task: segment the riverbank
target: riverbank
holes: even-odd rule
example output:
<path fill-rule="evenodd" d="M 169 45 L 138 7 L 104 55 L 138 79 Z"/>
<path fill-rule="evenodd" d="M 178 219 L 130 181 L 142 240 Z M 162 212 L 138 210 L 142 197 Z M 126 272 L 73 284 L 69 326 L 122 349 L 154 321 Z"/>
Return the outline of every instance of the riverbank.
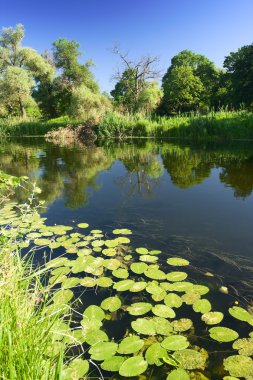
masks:
<path fill-rule="evenodd" d="M 151 117 L 145 117 L 139 114 L 135 115 L 125 115 L 115 112 L 107 112 L 100 121 L 98 125 L 93 126 L 94 131 L 99 139 L 123 139 L 140 137 L 149 138 L 179 138 L 195 140 L 197 139 L 208 140 L 234 140 L 238 139 L 249 140 L 253 140 L 253 113 L 246 111 L 228 112 L 222 111 L 205 115 L 193 115 L 189 116 L 181 115 L 166 117 L 155 116 Z M 53 130 L 57 132 L 57 129 L 71 126 L 75 127 L 81 124 L 85 126 L 86 123 L 81 120 L 74 120 L 67 117 L 62 117 L 46 121 L 36 120 L 29 120 L 25 121 L 18 119 L 5 119 L 0 120 L 0 136 L 42 136 Z"/>

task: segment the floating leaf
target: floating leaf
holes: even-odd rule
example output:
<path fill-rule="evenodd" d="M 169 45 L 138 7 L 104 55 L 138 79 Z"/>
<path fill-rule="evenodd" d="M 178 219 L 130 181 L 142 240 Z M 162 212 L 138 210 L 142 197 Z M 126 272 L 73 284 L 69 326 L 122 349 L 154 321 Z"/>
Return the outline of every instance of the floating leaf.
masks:
<path fill-rule="evenodd" d="M 174 318 L 176 314 L 175 314 L 174 310 L 170 307 L 166 305 L 160 304 L 156 304 L 152 309 L 153 314 L 154 314 L 160 317 L 169 318 Z"/>
<path fill-rule="evenodd" d="M 104 331 L 100 330 L 96 330 L 94 333 L 94 330 L 89 330 L 91 331 L 86 332 L 85 337 L 85 341 L 90 345 L 94 345 L 100 342 L 104 342 L 109 341 L 109 339 L 107 335 Z"/>
<path fill-rule="evenodd" d="M 117 278 L 125 279 L 129 277 L 129 275 L 128 270 L 120 268 L 118 269 L 116 269 L 111 273 Z"/>
<path fill-rule="evenodd" d="M 193 304 L 200 299 L 200 294 L 195 292 L 188 292 L 181 297 L 182 301 L 186 303 L 187 305 L 191 305 Z"/>
<path fill-rule="evenodd" d="M 126 244 L 130 243 L 130 239 L 125 237 L 119 237 L 114 240 L 116 240 L 118 244 Z"/>
<path fill-rule="evenodd" d="M 101 368 L 106 371 L 114 372 L 118 372 L 122 364 L 125 360 L 125 357 L 121 356 L 112 356 L 112 357 L 106 360 L 101 364 Z"/>
<path fill-rule="evenodd" d="M 193 325 L 193 323 L 190 319 L 186 318 L 180 318 L 182 319 L 172 321 L 171 324 L 175 332 L 181 332 L 189 330 Z"/>
<path fill-rule="evenodd" d="M 179 368 L 170 372 L 167 377 L 166 380 L 190 380 L 190 376 L 188 374 L 184 369 L 180 368 Z"/>
<path fill-rule="evenodd" d="M 204 369 L 206 365 L 206 361 L 207 357 L 205 353 L 196 351 L 191 349 L 185 349 L 180 351 L 176 351 L 174 354 L 174 358 L 180 363 L 180 367 L 184 369 L 190 370 L 199 369 Z"/>
<path fill-rule="evenodd" d="M 133 286 L 130 286 L 132 287 L 128 290 L 131 292 L 140 292 L 142 291 L 146 288 L 147 284 L 145 281 L 138 281 L 140 282 L 135 282 Z"/>
<path fill-rule="evenodd" d="M 240 355 L 251 356 L 253 355 L 253 339 L 251 338 L 243 338 L 236 340 L 233 344 L 233 348 L 240 351 L 239 352 Z"/>
<path fill-rule="evenodd" d="M 40 246 L 46 246 L 50 244 L 51 242 L 51 240 L 49 239 L 43 238 L 38 239 L 34 240 L 34 244 Z"/>
<path fill-rule="evenodd" d="M 116 249 L 114 248 L 106 248 L 102 250 L 102 252 L 105 256 L 112 257 L 116 255 L 117 253 Z"/>
<path fill-rule="evenodd" d="M 68 364 L 67 368 L 65 368 L 64 367 L 62 376 L 63 380 L 66 379 L 79 380 L 79 379 L 84 377 L 84 375 L 88 372 L 89 368 L 89 362 L 80 358 L 75 358 Z"/>
<path fill-rule="evenodd" d="M 124 361 L 119 370 L 119 374 L 124 377 L 130 377 L 137 376 L 145 372 L 148 366 L 148 364 L 144 359 L 142 356 L 133 356 L 135 357 L 128 358 L 128 359 Z"/>
<path fill-rule="evenodd" d="M 145 255 L 149 253 L 148 249 L 144 248 L 136 248 L 136 252 L 141 255 Z"/>
<path fill-rule="evenodd" d="M 114 356 L 117 350 L 118 346 L 119 345 L 113 342 L 98 342 L 100 343 L 96 344 L 89 349 L 89 354 L 91 355 L 91 359 L 100 361 L 108 359 L 113 356 Z"/>
<path fill-rule="evenodd" d="M 211 306 L 210 302 L 206 299 L 199 299 L 201 300 L 197 300 L 193 305 L 193 309 L 195 312 L 199 312 L 203 314 L 210 312 L 211 308 Z"/>
<path fill-rule="evenodd" d="M 90 319 L 86 316 L 85 315 L 81 322 L 83 329 L 82 331 L 84 336 L 85 336 L 91 332 L 94 334 L 95 333 L 99 330 L 102 325 L 102 324 L 101 320 L 95 319 L 97 318 Z"/>
<path fill-rule="evenodd" d="M 121 306 L 121 300 L 116 296 L 114 297 L 109 297 L 102 301 L 101 306 L 104 310 L 109 310 L 107 311 L 113 312 L 117 311 Z"/>
<path fill-rule="evenodd" d="M 252 326 L 253 324 L 253 315 L 252 315 L 246 310 L 242 308 L 237 306 L 234 306 L 228 309 L 229 313 L 235 318 L 241 321 L 244 321 L 250 323 Z"/>
<path fill-rule="evenodd" d="M 62 282 L 62 288 L 64 289 L 71 288 L 76 286 L 80 283 L 80 279 L 75 277 L 71 277 Z"/>
<path fill-rule="evenodd" d="M 80 279 L 80 285 L 81 285 L 85 287 L 92 287 L 96 286 L 96 280 L 94 278 L 90 277 L 86 277 L 82 279 Z"/>
<path fill-rule="evenodd" d="M 57 276 L 64 275 L 68 274 L 70 271 L 71 270 L 67 267 L 61 267 L 57 268 L 51 271 L 51 275 Z"/>
<path fill-rule="evenodd" d="M 118 291 L 126 291 L 130 289 L 134 284 L 134 281 L 129 279 L 125 280 L 123 280 L 118 282 L 114 284 L 113 288 Z"/>
<path fill-rule="evenodd" d="M 118 349 L 118 353 L 123 354 L 130 354 L 134 353 L 138 351 L 143 347 L 144 343 L 144 341 L 137 336 L 133 335 L 123 339 L 119 345 Z"/>
<path fill-rule="evenodd" d="M 222 312 L 215 312 L 209 311 L 211 312 L 204 313 L 201 318 L 206 324 L 211 325 L 217 324 L 221 322 L 222 321 L 224 316 Z"/>
<path fill-rule="evenodd" d="M 77 226 L 77 227 L 82 228 L 84 229 L 89 227 L 89 224 L 87 223 L 79 223 Z"/>
<path fill-rule="evenodd" d="M 137 274 L 141 274 L 145 272 L 145 271 L 148 267 L 148 265 L 146 263 L 142 262 L 140 263 L 132 263 L 130 267 L 130 268 L 133 272 Z"/>
<path fill-rule="evenodd" d="M 223 327 L 212 327 L 209 331 L 210 337 L 215 340 L 221 342 L 228 342 L 236 340 L 239 336 L 237 332 L 229 328 Z"/>
<path fill-rule="evenodd" d="M 171 323 L 166 319 L 162 317 L 153 317 L 153 323 L 155 324 L 156 332 L 159 335 L 166 335 L 164 336 L 170 335 L 173 330 Z"/>
<path fill-rule="evenodd" d="M 57 291 L 53 297 L 53 302 L 56 304 L 66 304 L 72 299 L 74 295 L 72 291 L 68 289 L 66 290 L 61 290 Z"/>
<path fill-rule="evenodd" d="M 150 278 L 154 280 L 165 280 L 166 278 L 166 276 L 164 272 L 158 269 L 154 269 L 149 267 L 144 273 L 146 277 Z"/>
<path fill-rule="evenodd" d="M 94 247 L 102 247 L 104 244 L 104 240 L 96 240 L 94 241 L 90 244 Z"/>
<path fill-rule="evenodd" d="M 178 308 L 181 307 L 182 303 L 181 297 L 174 293 L 170 293 L 166 295 L 164 299 L 164 303 L 168 306 L 173 308 L 174 307 Z"/>
<path fill-rule="evenodd" d="M 241 355 L 233 355 L 226 358 L 223 363 L 225 370 L 229 372 L 231 376 L 247 378 L 251 378 L 253 375 L 253 361 L 250 357 Z"/>
<path fill-rule="evenodd" d="M 83 314 L 85 316 L 89 318 L 89 319 L 93 319 L 93 318 L 101 321 L 102 320 L 105 318 L 105 314 L 103 310 L 98 306 L 94 305 L 90 305 L 90 306 L 86 308 Z"/>
<path fill-rule="evenodd" d="M 112 286 L 113 282 L 113 280 L 111 278 L 107 277 L 101 277 L 96 280 L 98 281 L 96 281 L 98 286 L 105 288 Z"/>
<path fill-rule="evenodd" d="M 189 291 L 193 288 L 193 284 L 189 282 L 177 282 L 172 284 L 171 285 L 170 290 L 180 292 L 185 292 Z"/>
<path fill-rule="evenodd" d="M 161 251 L 159 250 L 153 250 L 149 251 L 149 254 L 152 255 L 157 255 L 161 254 Z"/>
<path fill-rule="evenodd" d="M 165 357 L 167 357 L 167 353 L 166 349 L 163 348 L 159 342 L 153 344 L 146 350 L 145 354 L 145 358 L 150 366 L 151 365 L 155 364 L 157 366 L 159 366 L 163 364 L 163 360 L 161 360 Z"/>
<path fill-rule="evenodd" d="M 207 286 L 194 284 L 192 289 L 190 291 L 197 293 L 200 295 L 204 295 L 209 292 L 209 288 Z"/>
<path fill-rule="evenodd" d="M 104 243 L 104 245 L 110 248 L 114 248 L 118 246 L 119 244 L 119 242 L 115 239 L 111 240 L 106 240 Z"/>
<path fill-rule="evenodd" d="M 186 337 L 185 337 L 181 335 L 170 335 L 161 342 L 161 346 L 167 350 L 172 351 L 182 350 L 187 348 L 189 345 L 190 344 Z"/>
<path fill-rule="evenodd" d="M 152 296 L 152 299 L 156 302 L 162 302 L 160 301 L 164 300 L 165 296 L 166 296 L 166 292 L 163 290 L 161 293 L 157 294 L 152 294 L 151 298 Z"/>
<path fill-rule="evenodd" d="M 141 255 L 140 260 L 141 261 L 145 262 L 152 263 L 156 262 L 158 259 L 158 257 L 150 255 Z"/>
<path fill-rule="evenodd" d="M 114 234 L 119 234 L 128 235 L 132 234 L 132 231 L 129 229 L 116 229 L 111 232 Z"/>
<path fill-rule="evenodd" d="M 134 330 L 138 333 L 140 334 L 147 335 L 151 336 L 156 334 L 156 332 L 155 325 L 151 319 L 139 318 L 138 319 L 132 322 L 131 325 L 133 329 Z"/>
<path fill-rule="evenodd" d="M 128 314 L 139 316 L 137 315 L 142 315 L 147 313 L 152 309 L 152 305 L 149 303 L 142 302 L 138 302 L 136 303 L 130 304 L 132 305 L 128 307 L 127 310 L 130 313 Z"/>
<path fill-rule="evenodd" d="M 109 270 L 114 270 L 119 268 L 121 264 L 121 262 L 117 259 L 105 259 L 104 262 L 103 266 Z"/>
<path fill-rule="evenodd" d="M 164 290 L 158 285 L 154 282 L 151 282 L 147 284 L 146 290 L 147 292 L 154 295 L 158 295 L 164 292 Z"/>
<path fill-rule="evenodd" d="M 172 258 L 167 259 L 167 263 L 170 265 L 175 266 L 185 266 L 189 265 L 189 261 L 185 259 L 176 257 L 172 257 Z"/>
<path fill-rule="evenodd" d="M 166 277 L 167 277 L 167 280 L 173 282 L 182 281 L 186 279 L 188 275 L 186 274 L 188 273 L 177 271 L 172 272 L 168 273 Z"/>

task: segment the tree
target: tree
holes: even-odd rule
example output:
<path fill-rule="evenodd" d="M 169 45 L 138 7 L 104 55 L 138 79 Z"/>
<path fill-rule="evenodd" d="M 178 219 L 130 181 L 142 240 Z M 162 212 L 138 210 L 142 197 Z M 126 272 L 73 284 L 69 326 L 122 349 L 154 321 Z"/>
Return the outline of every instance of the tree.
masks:
<path fill-rule="evenodd" d="M 124 106 L 128 112 L 134 112 L 138 111 L 139 96 L 142 91 L 148 87 L 150 82 L 159 77 L 160 73 L 156 68 L 156 64 L 158 61 L 158 57 L 145 56 L 141 58 L 137 61 L 131 61 L 126 53 L 122 53 L 120 49 L 116 45 L 113 50 L 113 53 L 119 56 L 123 64 L 123 70 L 116 73 L 114 77 L 117 81 L 114 90 L 110 92 L 112 96 L 115 100 L 116 104 L 120 104 Z"/>
<path fill-rule="evenodd" d="M 237 52 L 231 52 L 229 56 L 225 57 L 224 66 L 227 70 L 227 75 L 228 79 L 231 83 L 231 98 L 233 102 L 236 107 L 240 106 L 240 103 L 243 103 L 247 106 L 253 105 L 253 44 L 241 47 Z"/>
<path fill-rule="evenodd" d="M 172 58 L 171 65 L 168 69 L 162 80 L 162 85 L 164 92 L 164 96 L 163 109 L 165 113 L 175 111 L 170 109 L 170 103 L 169 98 L 173 95 L 169 85 L 172 78 L 175 79 L 175 73 L 176 73 L 178 84 L 177 89 L 185 84 L 184 72 L 191 78 L 192 85 L 195 80 L 199 91 L 199 87 L 202 85 L 201 93 L 198 94 L 198 107 L 207 108 L 212 105 L 212 98 L 214 90 L 217 88 L 217 84 L 219 80 L 219 71 L 211 61 L 206 57 L 200 54 L 196 54 L 189 50 L 184 50 Z M 194 86 L 190 85 L 187 89 L 188 95 L 186 98 L 190 98 L 194 99 L 196 96 L 194 89 Z M 185 101 L 186 110 L 194 110 L 196 105 L 195 102 L 190 101 L 188 105 Z M 187 68 L 189 69 L 174 70 L 181 67 Z M 182 79 L 182 85 L 179 84 Z M 193 90 L 192 94 L 190 93 L 191 89 Z M 178 77 L 181 72 L 182 76 Z"/>
<path fill-rule="evenodd" d="M 149 82 L 145 88 L 139 93 L 137 105 L 138 110 L 145 114 L 149 114 L 155 110 L 159 105 L 163 95 L 163 92 L 161 88 L 160 89 L 157 82 Z"/>
<path fill-rule="evenodd" d="M 14 107 L 18 104 L 22 118 L 26 118 L 26 104 L 33 101 L 32 98 L 32 89 L 35 83 L 39 83 L 41 79 L 50 77 L 53 73 L 52 67 L 46 62 L 42 56 L 37 53 L 33 48 L 20 46 L 24 37 L 24 29 L 23 25 L 19 24 L 14 27 L 3 28 L 0 38 L 0 100 L 8 107 Z"/>

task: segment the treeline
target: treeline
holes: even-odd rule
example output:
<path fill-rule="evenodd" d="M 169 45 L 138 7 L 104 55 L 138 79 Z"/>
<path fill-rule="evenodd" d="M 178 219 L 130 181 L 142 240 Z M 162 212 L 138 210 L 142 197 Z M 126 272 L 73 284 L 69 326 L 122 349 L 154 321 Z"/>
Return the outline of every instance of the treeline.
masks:
<path fill-rule="evenodd" d="M 96 124 L 107 110 L 115 109 L 123 113 L 131 114 L 140 113 L 144 115 L 156 114 L 167 115 L 189 112 L 207 113 L 210 109 L 219 110 L 225 107 L 231 110 L 237 110 L 242 108 L 253 109 L 253 44 L 242 47 L 225 58 L 223 69 L 219 69 L 205 56 L 185 50 L 172 58 L 171 64 L 163 77 L 161 87 L 157 81 L 161 74 L 158 69 L 158 58 L 147 56 L 136 61 L 132 60 L 115 45 L 113 51 L 120 59 L 123 69 L 114 75 L 116 83 L 110 95 L 100 92 L 99 87 L 91 71 L 92 61 L 80 63 L 81 52 L 79 43 L 61 38 L 53 42 L 51 51 L 46 51 L 41 54 L 29 47 L 22 46 L 22 41 L 24 37 L 24 27 L 20 23 L 14 27 L 3 28 L 0 37 L 0 117 L 15 116 L 23 116 L 42 117 L 48 119 L 66 115 L 76 119 L 91 120 Z"/>

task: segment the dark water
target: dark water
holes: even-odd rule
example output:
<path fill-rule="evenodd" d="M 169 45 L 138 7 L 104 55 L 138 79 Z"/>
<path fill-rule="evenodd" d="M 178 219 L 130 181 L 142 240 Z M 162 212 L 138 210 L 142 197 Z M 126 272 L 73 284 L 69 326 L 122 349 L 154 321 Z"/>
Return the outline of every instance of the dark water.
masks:
<path fill-rule="evenodd" d="M 187 256 L 200 269 L 214 271 L 223 278 L 222 282 L 235 288 L 242 287 L 246 297 L 251 292 L 253 240 L 253 143 L 239 142 L 228 144 L 200 144 L 190 145 L 186 143 L 153 141 L 130 142 L 122 144 L 112 143 L 108 145 L 88 147 L 80 146 L 58 146 L 37 138 L 25 138 L 21 140 L 2 141 L 0 152 L 0 169 L 14 175 L 26 175 L 35 180 L 42 191 L 39 197 L 45 201 L 45 213 L 49 224 L 75 224 L 79 222 L 88 222 L 92 228 L 99 228 L 109 232 L 114 228 L 124 227 L 131 228 L 134 233 L 132 240 L 134 244 L 162 250 L 164 254 L 169 253 Z M 20 200 L 25 199 L 25 193 L 19 192 L 18 196 Z"/>

